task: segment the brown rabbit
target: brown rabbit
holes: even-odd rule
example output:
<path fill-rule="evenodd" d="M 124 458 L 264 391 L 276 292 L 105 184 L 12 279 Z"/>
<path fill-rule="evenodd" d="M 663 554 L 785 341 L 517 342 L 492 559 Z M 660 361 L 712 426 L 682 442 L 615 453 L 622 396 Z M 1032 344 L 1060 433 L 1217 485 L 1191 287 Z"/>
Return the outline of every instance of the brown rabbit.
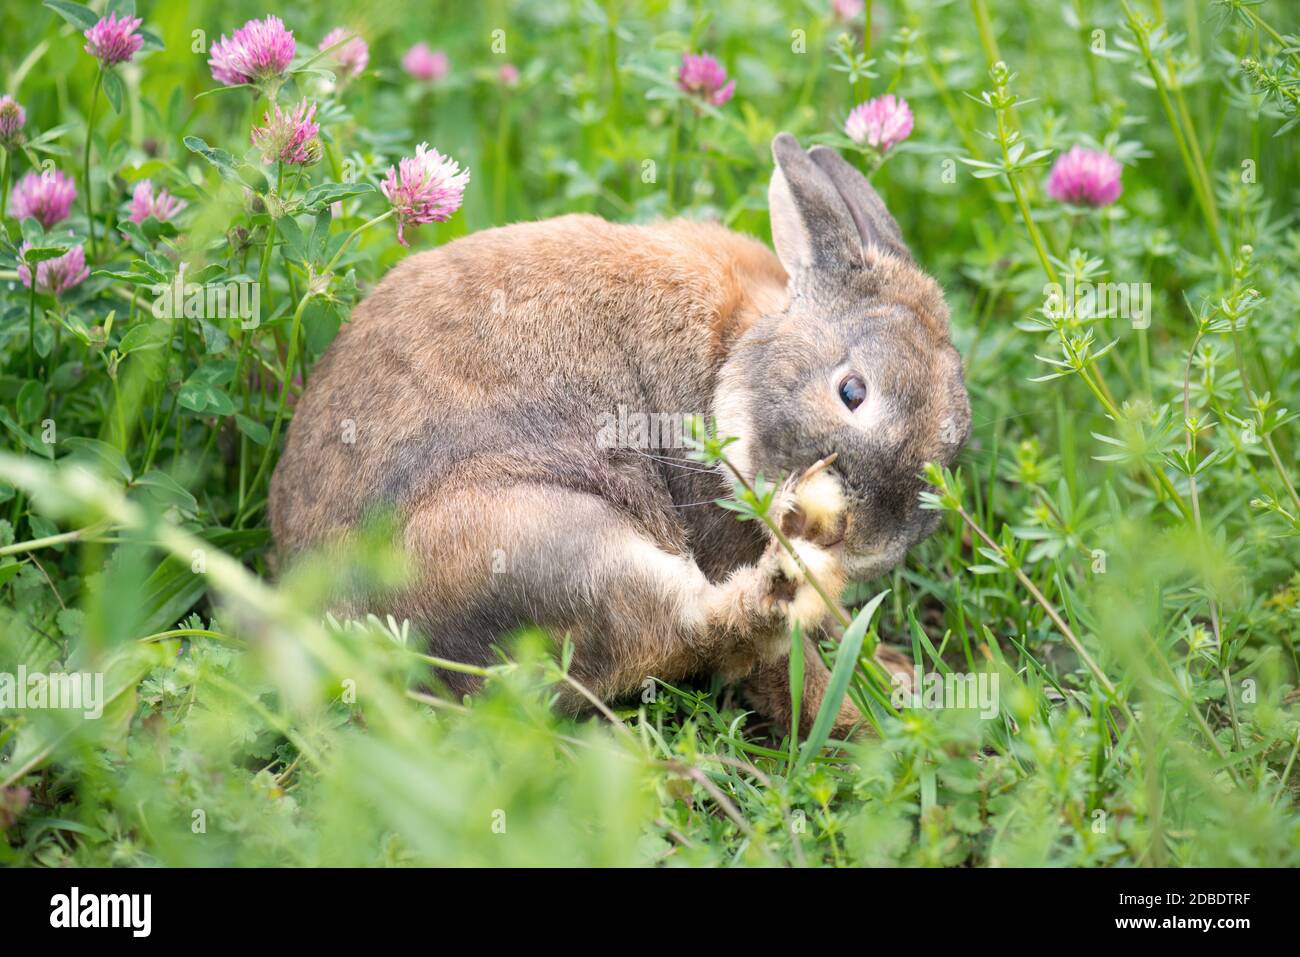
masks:
<path fill-rule="evenodd" d="M 763 244 L 714 224 L 677 220 L 649 226 L 615 225 L 585 214 L 491 229 L 404 260 L 366 298 L 321 361 L 299 405 L 271 489 L 269 511 L 276 542 L 286 554 L 336 543 L 378 507 L 396 510 L 401 541 L 417 565 L 416 583 L 394 596 L 353 600 L 352 610 L 386 612 L 416 623 L 436 656 L 490 664 L 496 639 L 529 623 L 574 639 L 573 676 L 607 701 L 634 691 L 646 681 L 714 672 L 739 683 L 758 711 L 788 724 L 790 705 L 786 661 L 792 617 L 814 629 L 826 608 L 763 527 L 712 504 L 732 491 L 727 474 L 694 462 L 686 448 L 610 439 L 612 423 L 647 413 L 712 416 L 723 434 L 738 436 L 729 456 L 746 478 L 797 475 L 834 452 L 834 464 L 781 496 L 780 505 L 806 565 L 830 588 L 882 574 L 937 525 L 937 515 L 918 508 L 925 462 L 951 463 L 969 434 L 969 405 L 940 287 L 915 266 L 890 215 L 863 175 L 826 147 L 804 151 L 788 133 L 775 138 L 770 200 L 776 257 Z M 809 643 L 803 715 L 812 720 L 829 675 Z M 843 734 L 861 717 L 846 701 L 835 730 Z M 442 673 L 453 691 L 474 690 L 464 674 Z"/>

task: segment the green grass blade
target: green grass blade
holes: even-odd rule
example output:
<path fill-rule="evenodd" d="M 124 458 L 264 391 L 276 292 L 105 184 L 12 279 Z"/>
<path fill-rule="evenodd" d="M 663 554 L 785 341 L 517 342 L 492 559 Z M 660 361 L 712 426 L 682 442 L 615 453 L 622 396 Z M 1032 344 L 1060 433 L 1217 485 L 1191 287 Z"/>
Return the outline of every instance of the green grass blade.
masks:
<path fill-rule="evenodd" d="M 878 594 L 860 610 L 843 637 L 827 689 L 811 731 L 800 752 L 796 768 L 802 767 L 821 750 L 828 738 L 853 673 L 857 666 L 858 656 L 870 624 L 878 607 L 890 591 L 886 590 Z"/>

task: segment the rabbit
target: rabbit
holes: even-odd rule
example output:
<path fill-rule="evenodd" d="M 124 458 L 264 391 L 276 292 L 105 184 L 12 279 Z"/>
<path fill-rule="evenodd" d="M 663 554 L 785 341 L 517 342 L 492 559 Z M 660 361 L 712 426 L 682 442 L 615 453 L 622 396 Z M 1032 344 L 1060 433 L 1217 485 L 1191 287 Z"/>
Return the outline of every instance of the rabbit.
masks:
<path fill-rule="evenodd" d="M 493 664 L 498 639 L 529 625 L 574 642 L 570 675 L 602 701 L 615 701 L 660 680 L 719 674 L 761 715 L 790 727 L 788 663 L 792 622 L 807 636 L 801 734 L 807 734 L 830 677 L 814 648 L 829 613 L 804 568 L 829 592 L 885 573 L 938 524 L 938 514 L 919 507 L 926 462 L 952 463 L 970 433 L 969 401 L 942 291 L 915 263 L 878 194 L 855 168 L 826 146 L 805 151 L 789 133 L 775 136 L 769 195 L 774 249 L 715 223 L 676 219 L 649 225 L 617 225 L 586 214 L 484 230 L 401 261 L 369 294 L 323 356 L 298 404 L 269 492 L 269 520 L 281 556 L 344 546 L 347 534 L 384 509 L 395 518 L 396 537 L 415 566 L 413 581 L 385 595 L 351 595 L 349 608 L 408 618 L 427 639 L 430 655 L 478 665 Z M 699 414 L 736 439 L 725 451 L 744 480 L 788 476 L 772 506 L 803 562 L 794 562 L 763 525 L 718 506 L 739 481 L 725 467 L 707 467 L 676 443 L 608 442 L 611 424 L 641 412 Z M 477 690 L 475 677 L 445 670 L 438 677 L 457 695 Z M 833 728 L 841 736 L 860 726 L 860 715 L 846 698 Z M 590 704 L 566 685 L 560 706 L 578 712 Z"/>

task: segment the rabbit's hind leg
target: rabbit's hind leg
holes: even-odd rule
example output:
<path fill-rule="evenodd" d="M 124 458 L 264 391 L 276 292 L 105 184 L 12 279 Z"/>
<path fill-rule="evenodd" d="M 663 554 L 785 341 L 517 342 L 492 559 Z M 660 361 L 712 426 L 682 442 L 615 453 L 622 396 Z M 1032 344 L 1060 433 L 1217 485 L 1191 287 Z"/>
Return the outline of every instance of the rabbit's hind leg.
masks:
<path fill-rule="evenodd" d="M 741 695 L 756 711 L 788 730 L 792 723 L 792 704 L 788 657 L 758 669 L 741 683 Z M 799 737 L 807 736 L 822 705 L 830 678 L 830 673 L 811 638 L 804 637 L 804 685 L 800 708 Z M 863 716 L 846 694 L 842 700 L 832 726 L 832 736 L 843 740 L 855 731 L 862 732 L 866 726 Z"/>
<path fill-rule="evenodd" d="M 573 636 L 572 677 L 605 701 L 636 692 L 648 679 L 678 680 L 689 675 L 720 670 L 731 675 L 744 674 L 788 650 L 787 590 L 796 594 L 798 583 L 787 582 L 785 565 L 771 552 L 756 564 L 739 568 L 724 581 L 711 583 L 688 553 L 657 541 L 625 512 L 596 496 L 552 486 L 533 484 L 441 492 L 413 510 L 406 525 L 406 545 L 420 567 L 420 587 L 411 591 L 409 617 L 422 622 L 435 654 L 467 650 L 473 659 L 486 660 L 500 631 L 533 623 L 556 637 Z M 439 649 L 439 636 L 454 636 L 459 649 Z M 575 697 L 566 703 L 576 708 L 585 704 Z"/>

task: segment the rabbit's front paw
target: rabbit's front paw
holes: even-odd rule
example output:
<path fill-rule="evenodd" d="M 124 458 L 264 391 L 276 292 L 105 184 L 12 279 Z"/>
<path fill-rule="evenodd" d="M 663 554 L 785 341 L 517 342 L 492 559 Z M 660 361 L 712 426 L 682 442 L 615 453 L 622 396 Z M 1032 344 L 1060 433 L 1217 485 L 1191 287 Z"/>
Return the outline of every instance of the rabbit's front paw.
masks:
<path fill-rule="evenodd" d="M 826 620 L 831 611 L 813 583 L 813 579 L 833 602 L 845 582 L 837 547 L 826 548 L 809 541 L 797 538 L 789 540 L 798 557 L 797 561 L 778 541 L 773 540 L 755 565 L 740 569 L 716 591 L 708 616 L 720 633 L 729 636 L 720 664 L 722 673 L 730 680 L 752 672 L 758 666 L 779 661 L 789 653 L 791 628 L 796 621 L 806 633 Z"/>
<path fill-rule="evenodd" d="M 757 618 L 746 631 L 745 656 L 748 665 L 768 664 L 779 660 L 789 653 L 791 629 L 797 622 L 805 634 L 823 623 L 831 612 L 814 583 L 833 601 L 843 585 L 843 574 L 835 549 L 828 549 L 802 539 L 792 539 L 791 543 L 798 560 L 777 541 L 771 543 L 758 564 L 754 583 L 758 591 Z"/>
<path fill-rule="evenodd" d="M 839 479 L 825 468 L 830 460 L 822 460 L 800 476 L 793 477 L 784 484 L 774 503 L 774 517 L 783 533 L 791 539 L 801 539 L 827 547 L 835 545 L 843 540 L 846 528 L 847 503 Z"/>
<path fill-rule="evenodd" d="M 794 556 L 778 543 L 773 543 L 779 574 L 773 576 L 771 599 L 789 626 L 798 624 L 805 633 L 823 623 L 832 612 L 826 600 L 835 601 L 844 584 L 844 575 L 837 547 L 828 548 L 801 538 L 789 539 Z"/>

